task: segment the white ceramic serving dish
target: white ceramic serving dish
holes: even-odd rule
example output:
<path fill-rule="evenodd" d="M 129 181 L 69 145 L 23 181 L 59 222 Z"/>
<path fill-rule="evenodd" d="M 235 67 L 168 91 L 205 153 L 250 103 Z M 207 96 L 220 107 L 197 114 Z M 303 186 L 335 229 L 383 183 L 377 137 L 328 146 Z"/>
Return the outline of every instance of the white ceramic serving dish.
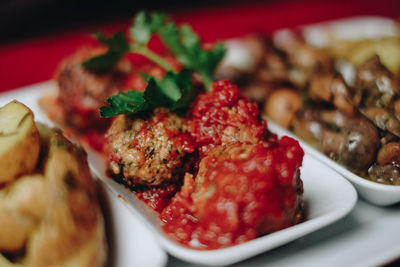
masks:
<path fill-rule="evenodd" d="M 324 47 L 334 40 L 352 41 L 377 38 L 398 36 L 398 28 L 397 24 L 394 20 L 387 18 L 372 16 L 359 17 L 325 22 L 300 27 L 305 40 L 310 44 L 317 47 Z M 363 178 L 353 173 L 309 145 L 304 142 L 300 143 L 306 152 L 335 170 L 341 174 L 351 182 L 356 188 L 361 196 L 371 203 L 382 206 L 391 205 L 400 201 L 400 186 L 396 186 L 380 184 Z M 289 135 L 296 138 L 296 136 L 278 125 L 270 121 L 269 128 L 274 132 Z M 350 68 L 342 69 L 342 73 L 346 81 L 350 81 L 354 75 L 354 69 Z M 284 35 L 286 30 L 282 30 L 275 33 L 275 40 L 279 42 L 280 35 Z"/>
<path fill-rule="evenodd" d="M 157 214 L 149 208 L 132 193 L 128 189 L 105 176 L 105 165 L 102 157 L 88 148 L 89 162 L 94 173 L 107 196 L 111 198 L 110 213 L 111 222 L 114 244 L 117 248 L 115 258 L 117 262 L 111 266 L 132 266 L 133 262 L 141 262 L 142 264 L 136 266 L 162 266 L 165 262 L 165 255 L 156 244 L 151 242 L 153 235 L 165 250 L 172 255 L 188 262 L 210 265 L 228 265 L 251 257 L 282 245 L 326 226 L 342 218 L 352 210 L 357 200 L 357 195 L 352 185 L 340 175 L 308 155 L 304 157 L 301 177 L 304 183 L 304 198 L 306 206 L 307 218 L 304 222 L 288 228 L 233 247 L 209 251 L 200 251 L 184 247 L 168 238 L 160 228 L 160 221 Z M 40 96 L 54 93 L 55 86 L 53 82 L 48 82 L 18 90 L 11 91 L 0 95 L 0 105 L 4 105 L 13 99 L 17 99 L 31 108 L 34 112 L 36 120 L 50 124 L 46 116 L 37 106 L 37 101 Z M 125 214 L 126 208 L 130 210 L 133 214 Z M 149 226 L 145 229 L 138 227 L 143 224 Z M 153 263 L 146 264 L 146 260 Z"/>

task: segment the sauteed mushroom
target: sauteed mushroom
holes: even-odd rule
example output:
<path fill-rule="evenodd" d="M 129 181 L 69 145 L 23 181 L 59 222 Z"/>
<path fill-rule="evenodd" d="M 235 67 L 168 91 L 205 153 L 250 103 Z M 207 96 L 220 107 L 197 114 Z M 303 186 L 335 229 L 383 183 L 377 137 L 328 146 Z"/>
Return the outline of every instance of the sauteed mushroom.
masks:
<path fill-rule="evenodd" d="M 394 101 L 393 106 L 393 108 L 395 116 L 397 116 L 398 119 L 400 119 L 400 99 L 396 99 L 398 100 Z"/>
<path fill-rule="evenodd" d="M 302 106 L 302 101 L 299 93 L 291 89 L 287 88 L 282 88 L 272 92 L 266 102 L 264 108 L 264 113 L 273 120 L 282 126 L 286 128 L 290 126 L 292 121 L 295 114 Z"/>
<path fill-rule="evenodd" d="M 338 109 L 348 115 L 354 115 L 355 111 L 353 104 L 351 100 L 351 94 L 350 90 L 341 76 L 333 74 L 316 74 L 311 78 L 310 82 L 309 91 L 309 95 L 311 99 L 326 102 L 331 103 Z"/>
<path fill-rule="evenodd" d="M 395 98 L 399 93 L 396 82 L 394 81 L 392 73 L 388 69 L 382 65 L 378 56 L 375 56 L 359 67 L 357 71 L 356 80 L 356 87 L 357 89 L 354 101 L 357 106 L 373 106 L 389 108 Z"/>
<path fill-rule="evenodd" d="M 293 119 L 291 127 L 296 135 L 301 139 L 305 141 L 315 147 L 319 149 L 321 141 L 323 125 L 321 121 L 318 116 L 320 111 L 316 108 L 305 107 L 297 111 Z"/>
<path fill-rule="evenodd" d="M 244 95 L 248 96 L 251 100 L 261 104 L 262 103 L 266 100 L 269 94 L 274 90 L 274 86 L 272 84 L 263 82 L 254 82 L 256 83 L 251 83 L 243 87 L 241 91 Z"/>
<path fill-rule="evenodd" d="M 362 171 L 369 167 L 374 162 L 377 149 L 379 148 L 380 142 L 377 130 L 369 121 L 361 117 L 349 117 L 338 111 L 325 111 L 321 116 L 324 122 L 331 126 L 332 129 L 324 128 L 322 132 L 322 151 L 330 157 L 342 164 L 355 171 Z"/>
<path fill-rule="evenodd" d="M 393 164 L 400 165 L 400 142 L 392 142 L 385 144 L 379 151 L 377 157 L 377 161 L 380 165 Z"/>
<path fill-rule="evenodd" d="M 375 165 L 371 167 L 368 171 L 369 176 L 374 180 L 380 183 L 395 185 L 400 185 L 400 167 L 392 164 L 387 164 L 389 165 L 382 165 L 384 166 L 379 165 Z"/>
<path fill-rule="evenodd" d="M 301 38 L 290 31 L 281 31 L 275 38 L 275 45 L 286 54 L 288 63 L 290 65 L 290 69 L 288 69 L 288 80 L 299 87 L 304 87 L 307 83 L 311 75 L 317 71 L 325 73 L 333 71 L 333 62 L 330 56 L 323 52 L 305 43 Z"/>

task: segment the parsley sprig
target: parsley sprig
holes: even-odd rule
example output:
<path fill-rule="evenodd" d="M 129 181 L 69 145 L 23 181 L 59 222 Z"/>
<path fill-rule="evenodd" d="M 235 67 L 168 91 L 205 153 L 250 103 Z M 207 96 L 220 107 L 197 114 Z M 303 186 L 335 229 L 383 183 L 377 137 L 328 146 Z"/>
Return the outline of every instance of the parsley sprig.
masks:
<path fill-rule="evenodd" d="M 225 55 L 225 46 L 221 43 L 217 43 L 211 51 L 208 51 L 201 48 L 201 42 L 199 37 L 193 31 L 189 25 L 183 25 L 178 28 L 174 22 L 169 22 L 166 26 L 161 28 L 160 31 L 161 38 L 166 45 L 173 53 L 184 67 L 197 73 L 201 76 L 206 88 L 209 88 L 211 84 L 215 70 L 219 63 Z"/>
<path fill-rule="evenodd" d="M 191 72 L 184 68 L 179 74 L 177 74 L 171 71 L 167 72 L 163 79 L 159 79 L 145 75 L 148 83 L 145 92 L 140 92 L 136 90 L 129 90 L 125 92 L 121 92 L 108 98 L 107 102 L 110 106 L 104 106 L 100 108 L 100 112 L 101 116 L 106 118 L 122 114 L 131 115 L 151 110 L 158 107 L 165 107 L 173 111 L 187 108 L 194 99 L 196 97 L 191 78 Z"/>
<path fill-rule="evenodd" d="M 185 24 L 181 26 L 177 26 L 174 22 L 168 20 L 166 15 L 162 13 L 152 13 L 149 15 L 144 12 L 139 12 L 135 18 L 133 26 L 129 29 L 130 37 L 134 42 L 131 44 L 127 41 L 122 32 L 115 33 L 111 38 L 107 38 L 98 33 L 93 36 L 102 44 L 108 47 L 108 51 L 104 54 L 89 59 L 83 63 L 84 67 L 90 70 L 97 71 L 107 71 L 113 68 L 124 55 L 129 52 L 140 54 L 148 58 L 163 68 L 168 71 L 176 71 L 173 66 L 160 56 L 150 50 L 147 45 L 151 38 L 155 34 L 159 34 L 163 42 L 166 46 L 176 57 L 183 67 L 200 75 L 207 89 L 209 88 L 212 81 L 214 71 L 224 56 L 226 51 L 222 43 L 217 43 L 212 50 L 208 51 L 201 47 L 201 40 L 189 25 Z"/>
<path fill-rule="evenodd" d="M 100 33 L 96 33 L 92 36 L 97 39 L 100 43 L 108 47 L 108 52 L 104 54 L 91 58 L 83 62 L 82 65 L 87 69 L 94 71 L 106 71 L 112 69 L 122 58 L 125 54 L 130 48 L 128 43 L 123 33 L 119 31 L 110 38 L 105 37 Z"/>
<path fill-rule="evenodd" d="M 189 25 L 178 26 L 173 22 L 168 20 L 167 16 L 162 13 L 151 13 L 139 12 L 135 18 L 133 26 L 129 30 L 129 35 L 133 42 L 129 42 L 121 31 L 108 38 L 100 34 L 93 35 L 99 42 L 109 48 L 107 52 L 84 61 L 82 66 L 91 71 L 110 71 L 126 53 L 134 53 L 143 55 L 167 71 L 164 79 L 157 79 L 153 77 L 146 77 L 148 84 L 144 93 L 130 90 L 110 97 L 106 102 L 110 105 L 100 108 L 101 117 L 109 117 L 121 114 L 134 114 L 150 110 L 157 107 L 164 107 L 174 110 L 187 108 L 195 96 L 191 77 L 191 73 L 198 73 L 207 91 L 210 89 L 216 67 L 225 55 L 226 50 L 222 43 L 217 43 L 212 50 L 206 50 L 202 48 L 200 39 Z M 182 65 L 182 69 L 179 73 L 169 62 L 149 49 L 148 44 L 154 34 L 158 34 L 163 43 Z"/>

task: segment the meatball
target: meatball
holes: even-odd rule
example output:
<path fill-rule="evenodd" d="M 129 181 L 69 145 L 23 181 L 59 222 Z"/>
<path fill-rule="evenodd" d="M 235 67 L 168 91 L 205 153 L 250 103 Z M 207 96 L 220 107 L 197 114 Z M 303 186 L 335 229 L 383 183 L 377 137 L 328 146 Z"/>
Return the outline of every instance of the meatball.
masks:
<path fill-rule="evenodd" d="M 59 93 L 57 102 L 60 106 L 62 123 L 75 129 L 84 130 L 93 127 L 97 128 L 106 120 L 100 121 L 98 109 L 104 104 L 106 99 L 110 96 L 121 90 L 123 82 L 128 73 L 122 70 L 123 63 L 113 70 L 108 72 L 90 72 L 83 67 L 82 63 L 87 59 L 105 52 L 103 48 L 86 48 L 79 51 L 63 61 L 59 67 L 55 77 L 59 87 Z M 125 65 L 129 68 L 129 63 L 125 62 Z"/>
<path fill-rule="evenodd" d="M 177 180 L 183 172 L 184 166 L 183 161 L 186 153 L 190 153 L 194 151 L 190 138 L 185 132 L 185 120 L 177 115 L 170 112 L 162 108 L 158 108 L 152 113 L 133 118 L 123 115 L 121 115 L 115 118 L 106 134 L 106 145 L 105 149 L 110 157 L 108 165 L 110 171 L 112 175 L 122 175 L 127 184 L 131 186 L 140 184 L 143 185 L 159 185 L 165 182 Z"/>
<path fill-rule="evenodd" d="M 216 146 L 223 144 L 227 144 L 231 142 L 256 143 L 272 136 L 267 129 L 266 122 L 259 118 L 259 113 L 257 104 L 250 101 L 247 97 L 241 96 L 238 87 L 227 80 L 213 82 L 211 93 L 204 94 L 200 94 L 197 99 L 192 105 L 188 113 L 188 131 L 193 138 L 195 145 L 199 150 L 200 156 L 207 155 L 210 150 Z"/>
<path fill-rule="evenodd" d="M 258 236 L 276 231 L 298 223 L 301 219 L 301 214 L 303 188 L 299 168 L 301 166 L 304 153 L 296 141 L 288 137 L 284 137 L 277 142 L 265 142 L 257 144 L 245 144 L 238 142 L 216 147 L 212 152 L 201 160 L 199 172 L 194 182 L 190 175 L 185 176 L 184 186 L 161 215 L 161 219 L 165 222 L 164 229 L 174 238 L 184 243 L 210 249 L 224 247 L 244 242 L 253 239 Z"/>

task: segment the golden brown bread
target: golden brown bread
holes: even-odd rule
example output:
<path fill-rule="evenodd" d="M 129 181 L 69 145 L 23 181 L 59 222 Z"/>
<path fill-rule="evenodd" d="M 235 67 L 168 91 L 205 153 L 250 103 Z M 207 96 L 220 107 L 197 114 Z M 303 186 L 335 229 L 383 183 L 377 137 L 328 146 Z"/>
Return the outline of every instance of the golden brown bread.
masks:
<path fill-rule="evenodd" d="M 95 183 L 91 177 L 85 152 L 79 147 L 73 144 L 63 137 L 61 133 L 50 129 L 42 125 L 38 125 L 41 140 L 37 144 L 41 146 L 40 156 L 35 165 L 35 169 L 21 177 L 16 177 L 0 185 L 0 266 L 103 266 L 106 260 L 104 222 L 98 202 Z M 25 158 L 29 158 L 25 150 L 18 153 L 25 153 Z"/>

